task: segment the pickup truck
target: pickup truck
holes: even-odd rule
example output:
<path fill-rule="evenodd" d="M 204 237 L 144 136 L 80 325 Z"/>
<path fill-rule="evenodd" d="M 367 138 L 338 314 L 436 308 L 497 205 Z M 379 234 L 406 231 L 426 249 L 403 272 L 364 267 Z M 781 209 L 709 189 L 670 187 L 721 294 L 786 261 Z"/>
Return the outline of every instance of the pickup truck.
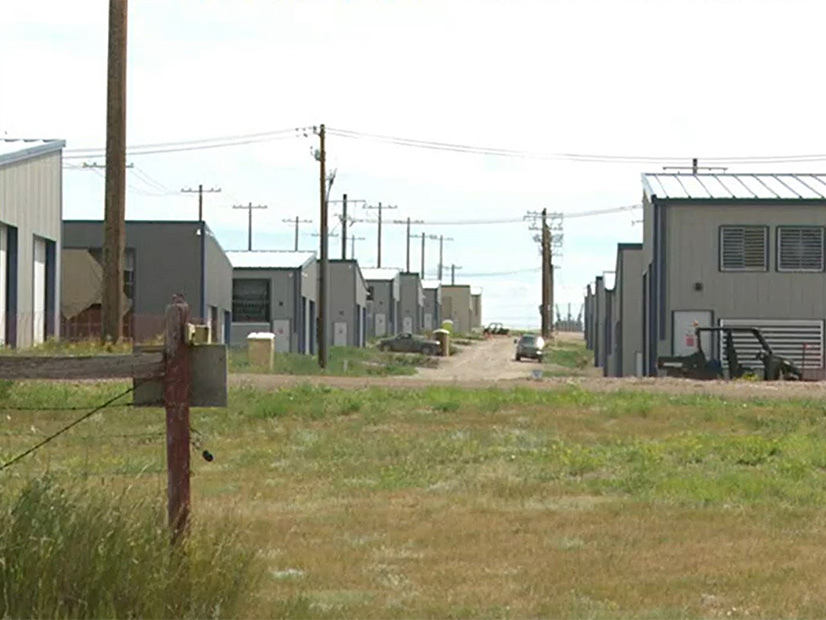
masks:
<path fill-rule="evenodd" d="M 418 353 L 426 355 L 439 355 L 441 348 L 440 342 L 434 340 L 430 340 L 408 333 L 403 333 L 392 337 L 380 340 L 377 345 L 378 349 L 382 351 L 387 351 L 411 353 Z"/>

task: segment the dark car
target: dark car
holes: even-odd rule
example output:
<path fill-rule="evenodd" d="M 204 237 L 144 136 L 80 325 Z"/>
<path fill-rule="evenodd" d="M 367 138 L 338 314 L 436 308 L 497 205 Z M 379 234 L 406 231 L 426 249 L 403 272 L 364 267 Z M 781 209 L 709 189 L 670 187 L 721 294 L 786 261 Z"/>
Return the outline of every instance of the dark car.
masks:
<path fill-rule="evenodd" d="M 441 348 L 440 342 L 433 340 L 428 340 L 422 337 L 416 336 L 410 333 L 402 333 L 390 338 L 386 338 L 379 341 L 377 345 L 378 349 L 382 351 L 388 351 L 410 353 L 418 353 L 426 355 L 439 355 Z"/>
<path fill-rule="evenodd" d="M 515 360 L 520 362 L 522 358 L 534 359 L 540 362 L 543 360 L 544 339 L 540 336 L 535 334 L 523 334 L 516 342 L 517 346 L 516 349 Z"/>

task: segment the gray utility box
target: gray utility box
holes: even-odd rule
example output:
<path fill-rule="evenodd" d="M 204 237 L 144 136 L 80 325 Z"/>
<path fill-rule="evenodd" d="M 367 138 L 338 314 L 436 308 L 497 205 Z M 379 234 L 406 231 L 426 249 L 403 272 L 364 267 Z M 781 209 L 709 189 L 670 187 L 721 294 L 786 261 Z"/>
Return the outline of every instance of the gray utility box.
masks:
<path fill-rule="evenodd" d="M 190 407 L 223 408 L 228 406 L 228 368 L 227 347 L 223 344 L 200 344 L 191 346 L 191 356 Z M 164 407 L 163 379 L 143 380 L 133 379 L 133 402 L 135 407 Z M 137 345 L 133 347 L 133 352 L 163 352 L 163 345 Z"/>

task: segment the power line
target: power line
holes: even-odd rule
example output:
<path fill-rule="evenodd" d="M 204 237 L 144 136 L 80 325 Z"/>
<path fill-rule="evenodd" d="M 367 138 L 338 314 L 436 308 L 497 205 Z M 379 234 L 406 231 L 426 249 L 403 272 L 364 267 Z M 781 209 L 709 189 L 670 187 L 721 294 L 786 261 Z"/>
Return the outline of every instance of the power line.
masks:
<path fill-rule="evenodd" d="M 130 145 L 127 149 L 134 150 L 159 149 L 182 147 L 186 148 L 201 145 L 219 146 L 223 144 L 232 144 L 242 141 L 266 141 L 273 138 L 288 137 L 294 137 L 298 131 L 294 128 L 286 129 L 219 137 L 186 140 L 144 144 Z M 105 147 L 79 147 L 65 149 L 63 153 L 74 155 L 81 153 L 94 153 L 105 152 Z"/>
<path fill-rule="evenodd" d="M 4 470 L 36 451 L 67 431 L 104 409 L 112 405 L 116 401 L 132 392 L 136 386 L 132 386 L 125 391 L 117 395 L 83 415 L 61 429 L 45 438 L 30 448 L 19 454 L 8 461 L 0 465 L 0 471 Z"/>
<path fill-rule="evenodd" d="M 638 163 L 680 163 L 691 159 L 684 156 L 611 155 L 572 153 L 543 153 L 532 151 L 461 144 L 405 138 L 371 133 L 329 128 L 330 135 L 346 138 L 371 140 L 403 146 L 445 151 L 484 155 L 550 160 L 565 160 L 595 163 L 623 163 L 627 164 Z M 806 154 L 800 155 L 755 156 L 733 156 L 701 157 L 705 161 L 720 163 L 788 163 L 826 161 L 826 154 Z"/>
<path fill-rule="evenodd" d="M 127 155 L 132 156 L 172 153 L 201 150 L 219 148 L 268 142 L 286 139 L 294 139 L 294 136 L 287 135 L 285 136 L 276 136 L 264 139 L 252 139 L 210 144 L 195 144 L 188 146 L 168 147 L 164 147 L 149 149 L 145 149 L 138 147 L 132 147 L 127 149 Z M 81 153 L 68 152 L 62 157 L 65 159 L 82 159 L 96 157 L 104 157 L 104 152 L 94 151 L 85 151 Z"/>
<path fill-rule="evenodd" d="M 326 128 L 328 134 L 344 138 L 379 141 L 404 146 L 473 154 L 551 160 L 564 160 L 594 163 L 618 163 L 631 164 L 635 163 L 668 164 L 682 163 L 692 159 L 686 156 L 632 155 L 564 152 L 556 153 L 546 153 L 524 150 L 415 139 L 342 129 Z M 256 133 L 168 142 L 133 145 L 127 147 L 127 154 L 134 155 L 157 154 L 236 146 L 292 138 L 301 134 L 301 129 L 291 128 Z M 699 158 L 705 161 L 719 164 L 726 163 L 797 163 L 826 161 L 826 154 L 806 154 L 733 156 L 711 156 Z M 76 159 L 103 156 L 105 147 L 65 148 L 63 159 Z"/>

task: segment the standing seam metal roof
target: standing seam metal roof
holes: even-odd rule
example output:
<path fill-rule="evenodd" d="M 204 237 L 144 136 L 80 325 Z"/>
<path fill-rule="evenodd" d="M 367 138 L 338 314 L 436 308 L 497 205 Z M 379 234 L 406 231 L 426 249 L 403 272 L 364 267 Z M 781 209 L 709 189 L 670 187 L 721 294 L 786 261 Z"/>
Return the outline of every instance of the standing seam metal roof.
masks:
<path fill-rule="evenodd" d="M 399 276 L 400 272 L 398 269 L 390 268 L 362 268 L 362 274 L 365 280 L 374 281 L 383 281 L 392 280 Z"/>
<path fill-rule="evenodd" d="M 797 199 L 826 200 L 826 174 L 762 173 L 723 173 L 704 172 L 700 173 L 643 173 L 642 178 L 644 190 L 648 196 L 655 196 L 660 199 L 705 200 L 711 199 L 742 200 L 793 200 Z"/>
<path fill-rule="evenodd" d="M 233 268 L 264 269 L 294 269 L 302 267 L 311 260 L 315 258 L 315 252 L 272 251 L 268 250 L 254 250 L 250 251 L 228 251 L 226 254 Z"/>
<path fill-rule="evenodd" d="M 62 140 L 18 139 L 0 139 L 0 166 L 12 164 L 26 159 L 59 151 L 65 147 L 66 142 Z"/>

